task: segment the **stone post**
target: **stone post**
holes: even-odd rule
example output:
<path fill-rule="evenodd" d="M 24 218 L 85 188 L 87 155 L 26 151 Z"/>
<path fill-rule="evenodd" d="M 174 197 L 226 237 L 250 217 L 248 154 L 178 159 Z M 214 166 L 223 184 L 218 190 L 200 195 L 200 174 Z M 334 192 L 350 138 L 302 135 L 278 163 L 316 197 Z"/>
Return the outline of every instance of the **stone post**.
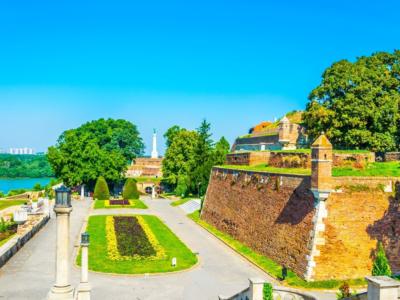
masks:
<path fill-rule="evenodd" d="M 156 188 L 154 184 L 152 187 L 152 197 L 151 195 L 152 199 L 154 199 L 156 198 Z"/>
<path fill-rule="evenodd" d="M 78 289 L 77 300 L 90 300 L 91 287 L 88 281 L 88 254 L 89 238 L 89 234 L 87 233 L 83 233 L 81 237 L 81 280 Z"/>
<path fill-rule="evenodd" d="M 56 271 L 56 281 L 48 296 L 48 300 L 59 299 L 73 299 L 73 288 L 70 284 L 69 277 L 70 260 L 69 253 L 70 215 L 73 207 L 58 207 L 57 204 L 54 208 L 56 215 L 57 221 L 57 228 Z"/>
<path fill-rule="evenodd" d="M 251 278 L 249 279 L 250 285 L 249 290 L 250 300 L 263 300 L 263 289 L 265 281 L 263 279 L 255 278 Z"/>
<path fill-rule="evenodd" d="M 83 200 L 85 199 L 85 187 L 83 183 L 81 186 L 81 192 L 80 199 Z"/>
<path fill-rule="evenodd" d="M 398 281 L 386 276 L 370 276 L 366 278 L 368 285 L 368 300 L 397 300 L 399 295 L 398 291 L 400 286 L 400 281 Z"/>

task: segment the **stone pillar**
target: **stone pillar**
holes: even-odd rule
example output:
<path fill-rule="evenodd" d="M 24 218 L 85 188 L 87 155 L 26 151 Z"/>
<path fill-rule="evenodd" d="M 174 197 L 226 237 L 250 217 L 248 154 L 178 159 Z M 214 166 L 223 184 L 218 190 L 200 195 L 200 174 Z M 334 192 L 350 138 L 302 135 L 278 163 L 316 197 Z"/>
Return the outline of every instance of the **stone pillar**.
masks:
<path fill-rule="evenodd" d="M 152 197 L 151 195 L 152 199 L 154 199 L 156 198 L 156 188 L 154 184 L 152 187 Z"/>
<path fill-rule="evenodd" d="M 249 290 L 250 300 L 263 300 L 263 289 L 265 281 L 263 279 L 255 278 L 251 278 L 249 279 L 250 285 Z"/>
<path fill-rule="evenodd" d="M 398 281 L 386 276 L 370 276 L 366 278 L 368 285 L 368 300 L 397 300 L 399 296 L 399 292 L 398 292 L 400 285 L 400 281 Z"/>
<path fill-rule="evenodd" d="M 73 288 L 70 284 L 69 278 L 70 266 L 69 244 L 70 226 L 70 214 L 72 210 L 72 207 L 57 207 L 57 204 L 54 209 L 57 219 L 57 228 L 56 271 L 56 281 L 48 296 L 48 300 L 59 299 L 73 299 Z"/>
<path fill-rule="evenodd" d="M 89 236 L 86 232 L 82 234 L 81 243 L 81 280 L 78 289 L 77 300 L 90 300 L 91 287 L 88 281 L 88 252 L 89 240 Z"/>
<path fill-rule="evenodd" d="M 83 183 L 81 186 L 81 192 L 80 199 L 83 200 L 85 199 L 85 187 Z"/>

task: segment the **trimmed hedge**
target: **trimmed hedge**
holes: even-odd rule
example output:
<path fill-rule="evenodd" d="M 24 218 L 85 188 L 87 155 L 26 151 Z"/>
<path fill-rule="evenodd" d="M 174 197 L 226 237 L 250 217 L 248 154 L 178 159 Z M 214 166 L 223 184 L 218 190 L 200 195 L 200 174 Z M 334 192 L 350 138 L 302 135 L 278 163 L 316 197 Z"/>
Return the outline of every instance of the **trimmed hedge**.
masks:
<path fill-rule="evenodd" d="M 97 179 L 94 191 L 94 199 L 101 200 L 108 200 L 110 199 L 110 195 L 108 186 L 106 180 L 104 179 L 105 178 L 101 176 Z"/>
<path fill-rule="evenodd" d="M 128 178 L 125 183 L 123 189 L 123 199 L 126 200 L 135 199 L 139 199 L 139 193 L 137 187 L 137 181 L 133 178 Z"/>

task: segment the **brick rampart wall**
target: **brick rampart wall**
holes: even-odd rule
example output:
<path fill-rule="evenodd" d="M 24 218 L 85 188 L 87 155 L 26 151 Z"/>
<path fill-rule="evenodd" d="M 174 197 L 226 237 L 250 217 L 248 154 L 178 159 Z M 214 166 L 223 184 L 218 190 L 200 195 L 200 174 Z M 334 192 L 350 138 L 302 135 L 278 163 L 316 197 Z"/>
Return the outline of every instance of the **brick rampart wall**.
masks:
<path fill-rule="evenodd" d="M 325 245 L 319 246 L 320 255 L 315 258 L 316 265 L 314 279 L 319 280 L 333 279 L 362 278 L 371 273 L 374 251 L 377 245 L 377 240 L 382 240 L 392 268 L 396 272 L 400 272 L 400 245 L 399 241 L 400 229 L 398 203 L 393 201 L 392 194 L 376 190 L 375 191 L 334 193 L 329 196 L 327 203 L 328 216 L 325 220 L 325 231 L 323 235 L 325 239 Z"/>
<path fill-rule="evenodd" d="M 214 168 L 212 174 L 201 217 L 220 230 L 229 234 L 238 240 L 259 252 L 288 267 L 301 276 L 305 273 L 307 264 L 306 257 L 309 253 L 308 245 L 311 231 L 313 226 L 312 221 L 315 211 L 313 204 L 313 197 L 310 191 L 310 178 L 306 176 L 285 175 L 238 171 Z"/>
<path fill-rule="evenodd" d="M 384 160 L 387 161 L 400 161 L 400 152 L 388 152 L 384 154 Z"/>

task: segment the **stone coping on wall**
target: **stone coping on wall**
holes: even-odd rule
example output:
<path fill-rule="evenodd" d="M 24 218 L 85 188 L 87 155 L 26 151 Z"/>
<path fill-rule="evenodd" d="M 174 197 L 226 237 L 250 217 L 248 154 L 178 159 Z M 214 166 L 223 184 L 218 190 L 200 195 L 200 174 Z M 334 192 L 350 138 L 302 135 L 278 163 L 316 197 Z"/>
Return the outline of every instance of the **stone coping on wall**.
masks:
<path fill-rule="evenodd" d="M 51 216 L 43 214 L 36 224 L 35 224 L 27 231 L 21 234 L 17 234 L 4 244 L 0 248 L 0 268 L 13 256 L 17 253 L 19 249 L 23 247 L 38 231 L 47 223 Z"/>
<path fill-rule="evenodd" d="M 223 167 L 213 167 L 213 171 L 229 171 L 226 173 L 246 173 L 252 175 L 257 174 L 262 175 L 281 176 L 299 178 L 309 178 L 312 176 L 308 175 L 300 174 L 282 173 L 263 171 L 256 171 L 250 170 L 238 169 Z"/>

